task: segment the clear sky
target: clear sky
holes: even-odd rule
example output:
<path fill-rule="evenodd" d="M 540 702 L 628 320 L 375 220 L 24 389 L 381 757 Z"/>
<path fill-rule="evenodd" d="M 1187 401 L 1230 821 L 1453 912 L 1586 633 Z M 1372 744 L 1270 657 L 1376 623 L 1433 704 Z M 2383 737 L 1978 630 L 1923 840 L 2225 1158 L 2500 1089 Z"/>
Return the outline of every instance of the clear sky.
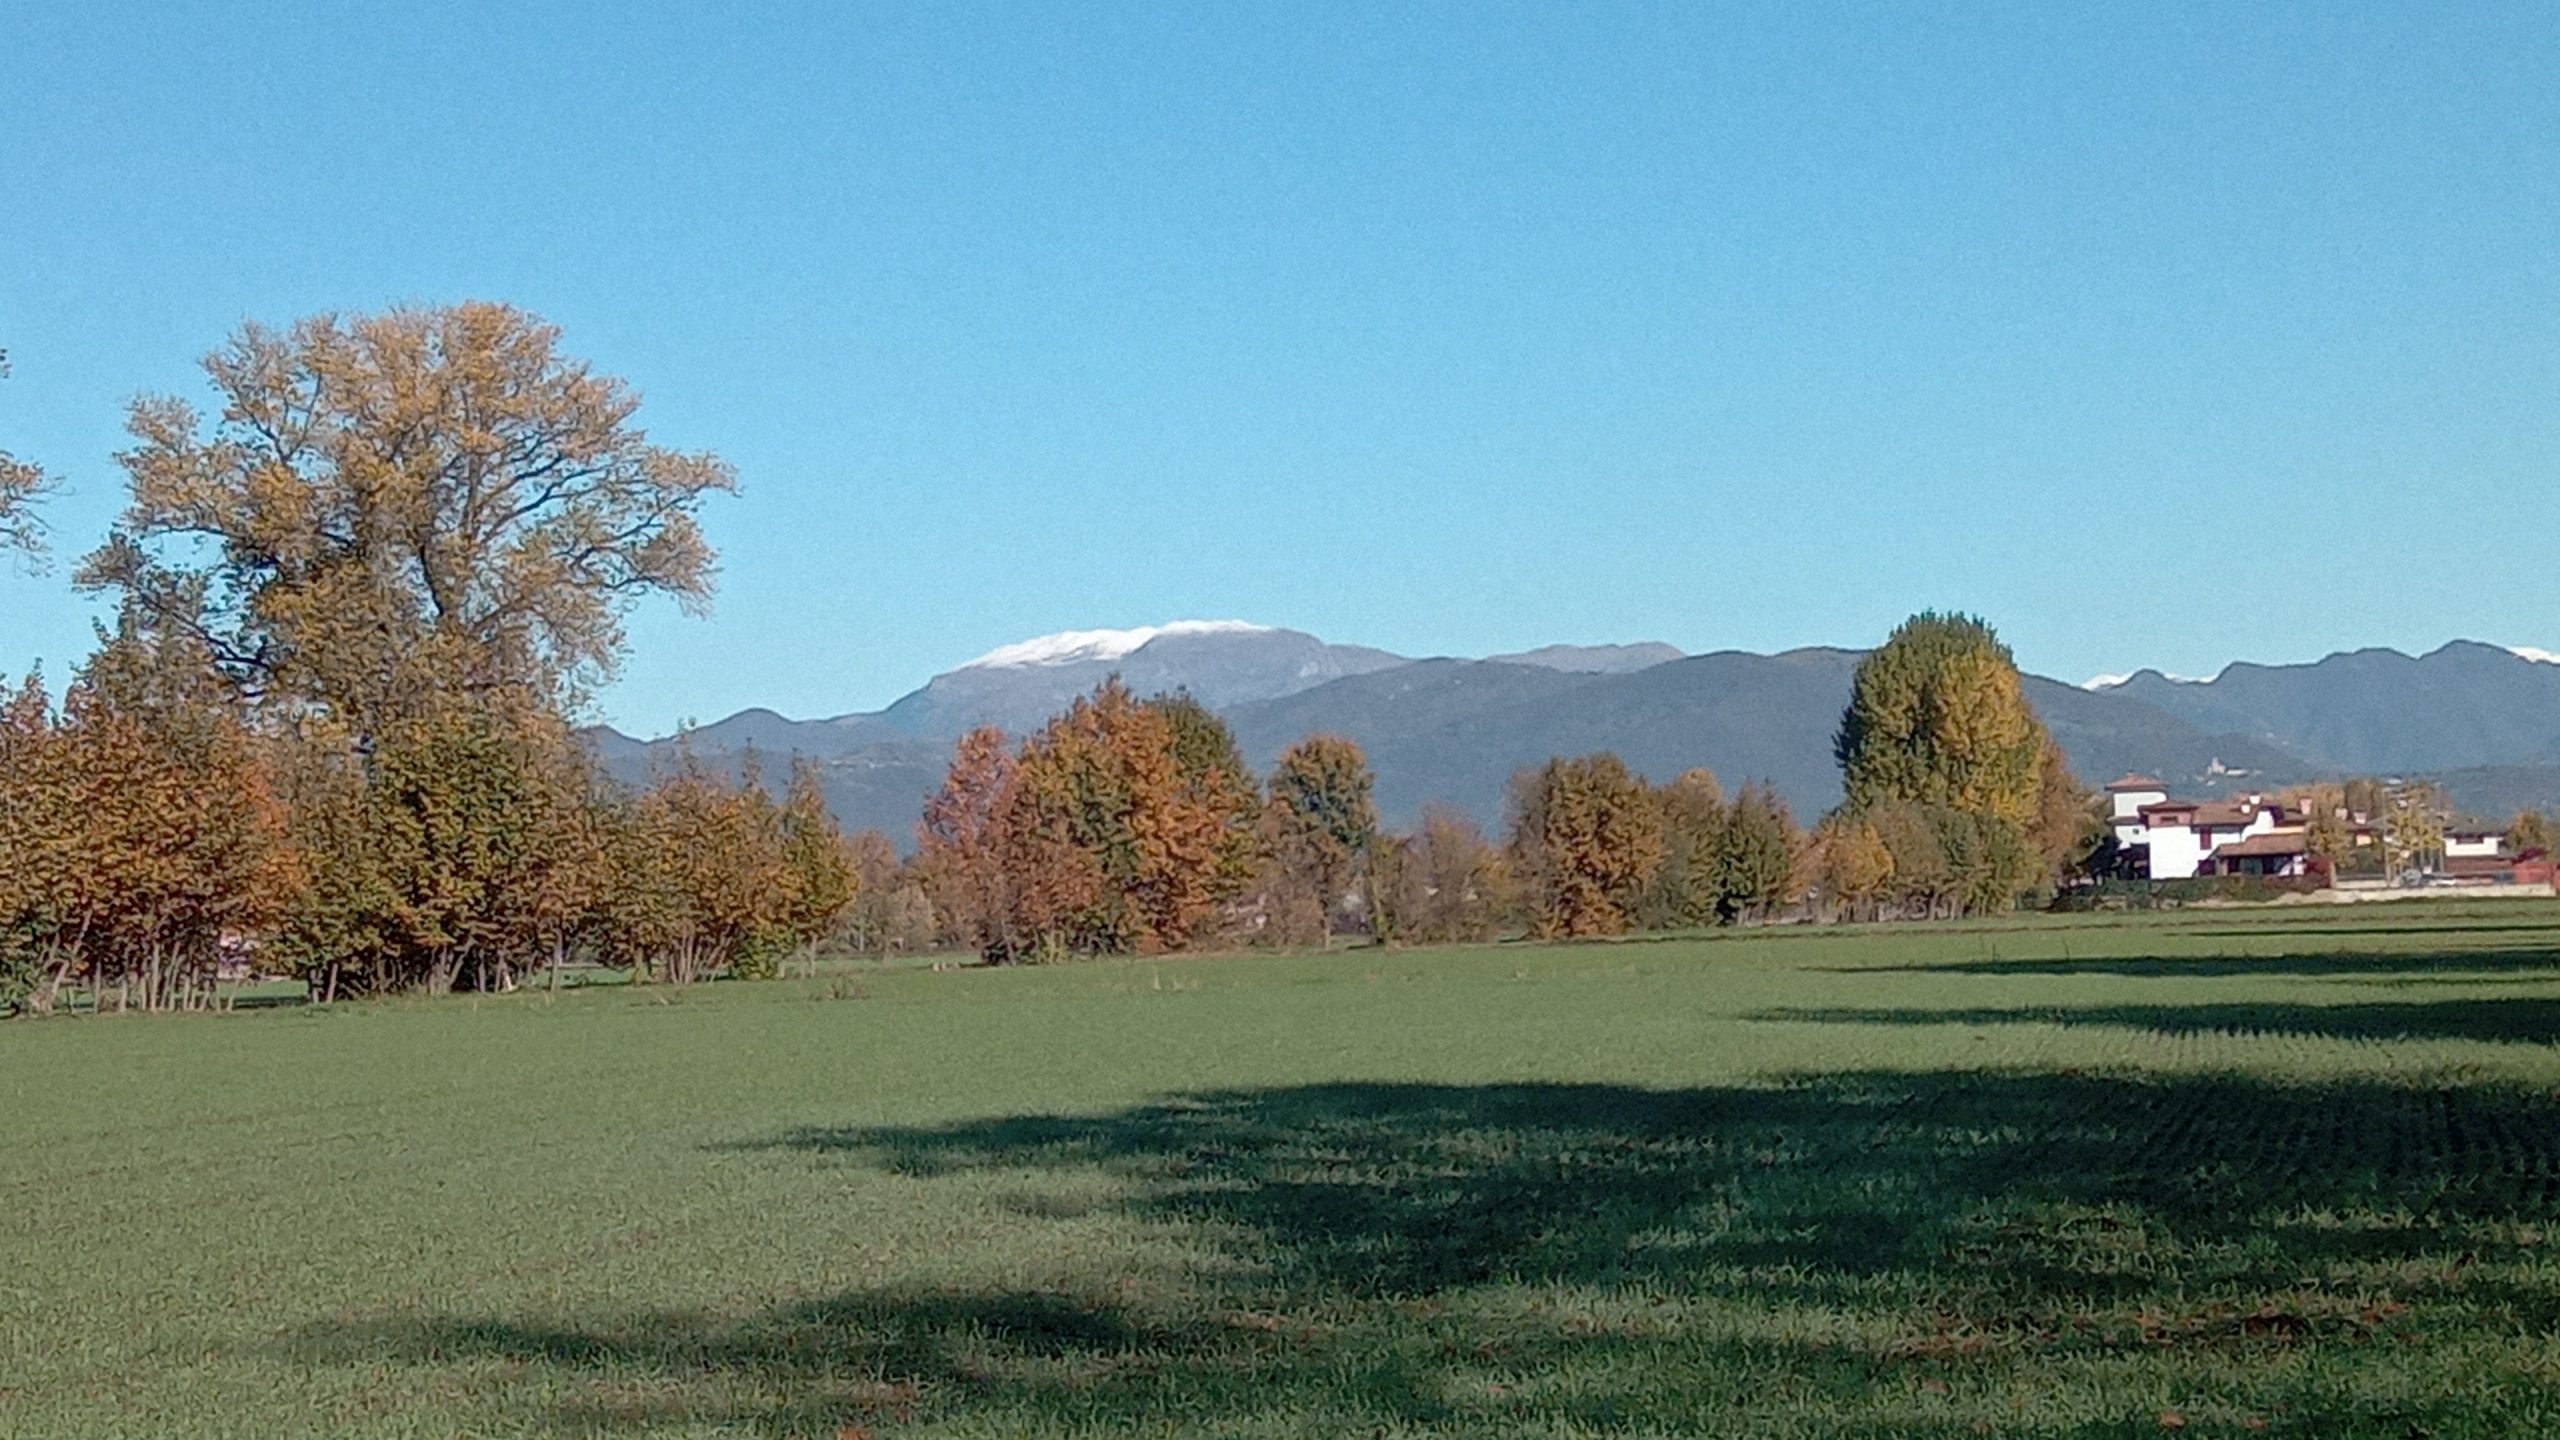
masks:
<path fill-rule="evenodd" d="M 0 7 L 0 337 L 17 371 L 0 389 L 0 445 L 65 473 L 74 488 L 51 512 L 62 551 L 90 545 L 117 509 L 121 405 L 138 390 L 204 395 L 192 362 L 243 319 L 480 296 L 515 301 L 563 325 L 569 348 L 636 382 L 654 435 L 735 460 L 745 492 L 708 516 L 725 572 L 713 619 L 646 610 L 605 716 L 644 733 L 758 703 L 803 716 L 870 708 L 994 645 L 1051 630 L 1236 616 L 1416 653 L 1482 653 L 1555 641 L 1663 639 L 1693 650 L 1871 643 L 1911 609 L 1956 606 L 1988 615 L 2030 668 L 2066 678 L 2469 638 L 2560 648 L 2560 569 L 2550 517 L 2560 461 L 2560 9 L 2549 4 L 1389 5 L 268 5 L 15 2 Z M 91 609 L 54 573 L 0 575 L 0 670 L 83 653 Z"/>

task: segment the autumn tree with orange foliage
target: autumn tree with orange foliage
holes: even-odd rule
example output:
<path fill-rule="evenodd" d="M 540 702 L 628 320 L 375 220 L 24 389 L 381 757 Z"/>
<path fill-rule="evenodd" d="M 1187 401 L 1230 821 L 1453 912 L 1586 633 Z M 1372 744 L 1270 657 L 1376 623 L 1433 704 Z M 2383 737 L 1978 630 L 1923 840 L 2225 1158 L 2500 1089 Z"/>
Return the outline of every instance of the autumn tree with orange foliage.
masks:
<path fill-rule="evenodd" d="M 614 882 L 608 902 L 612 953 L 632 967 L 633 978 L 685 986 L 741 964 L 762 972 L 791 944 L 787 912 L 790 882 L 778 808 L 761 783 L 753 755 L 747 758 L 742 782 L 733 782 L 713 772 L 688 744 L 681 744 L 676 759 L 628 807 L 611 850 Z"/>
<path fill-rule="evenodd" d="M 260 888 L 281 910 L 256 949 L 262 966 L 304 975 L 315 995 L 492 986 L 602 940 L 611 833 L 628 827 L 565 723 L 572 708 L 617 669 L 628 607 L 653 595 L 694 607 L 708 598 L 714 558 L 696 519 L 703 500 L 735 486 L 725 461 L 650 443 L 628 386 L 562 351 L 555 328 L 507 305 L 472 302 L 245 327 L 203 363 L 220 403 L 210 418 L 176 397 L 144 397 L 130 410 L 129 507 L 78 574 L 82 586 L 114 597 L 123 626 L 187 657 L 206 692 L 190 704 L 222 709 L 268 763 L 258 792 L 203 788 L 208 803 L 235 807 L 264 793 L 286 809 L 298 883 Z M 799 873 L 826 857 L 804 826 Z"/>
<path fill-rule="evenodd" d="M 77 779 L 65 755 L 49 697 L 39 677 L 30 674 L 0 708 L 0 854 L 8 858 L 0 867 L 0 1014 L 48 1010 L 82 954 L 80 919 L 94 912 L 85 892 L 96 873 L 83 862 L 76 801 Z"/>
<path fill-rule="evenodd" d="M 1514 779 L 1509 857 L 1522 889 L 1530 927 L 1539 935 L 1568 937 L 1625 933 L 1664 856 L 1663 813 L 1650 787 L 1614 754 L 1555 759 Z"/>
<path fill-rule="evenodd" d="M 1250 782 L 1225 724 L 1186 696 L 1140 701 L 1115 678 L 1077 700 L 1009 754 L 1002 733 L 985 727 L 961 738 L 942 787 L 928 800 L 920 826 L 918 868 L 928 879 L 934 905 L 959 940 L 996 962 L 1189 948 L 1209 940 L 1250 871 Z"/>
<path fill-rule="evenodd" d="M 1110 954 L 1186 948 L 1205 937 L 1234 886 L 1226 870 L 1231 814 L 1215 790 L 1186 775 L 1175 747 L 1176 729 L 1164 710 L 1139 700 L 1114 678 L 1078 700 L 1025 742 L 1017 758 L 1006 825 L 1017 878 L 1018 927 L 1039 954 Z"/>
<path fill-rule="evenodd" d="M 222 405 L 211 423 L 183 399 L 150 395 L 134 402 L 127 425 L 136 443 L 120 455 L 132 500 L 108 539 L 81 567 L 82 584 L 114 595 L 158 631 L 193 634 L 240 696 L 262 707 L 329 713 L 362 746 L 396 718 L 466 697 L 514 690 L 561 709 L 616 673 L 628 606 L 654 594 L 697 606 L 709 596 L 713 556 L 695 517 L 706 496 L 734 488 L 733 471 L 716 456 L 655 446 L 634 422 L 638 399 L 624 383 L 561 351 L 557 329 L 510 305 L 472 303 L 309 318 L 282 330 L 251 323 L 202 363 Z"/>
<path fill-rule="evenodd" d="M 1014 930 L 1015 892 L 1006 828 L 1011 812 L 1015 766 L 1004 732 L 986 725 L 961 736 L 941 787 L 927 800 L 918 827 L 918 864 L 939 915 L 953 938 L 993 961 L 1013 960 L 1020 943 Z"/>
<path fill-rule="evenodd" d="M 1370 869 L 1372 932 L 1381 942 L 1435 944 L 1474 942 L 1493 939 L 1506 909 L 1506 873 L 1499 853 L 1470 819 L 1448 807 L 1426 807 L 1418 830 L 1408 835 L 1380 835 L 1374 843 L 1375 862 Z"/>
<path fill-rule="evenodd" d="M 210 1008 L 226 961 L 245 961 L 299 885 L 282 805 L 263 749 L 229 708 L 208 695 L 182 647 L 165 646 L 127 618 L 83 669 L 54 713 L 32 678 L 12 698 L 0 727 L 0 848 L 10 859 L 0 893 L 0 966 L 15 976 L 6 998 L 13 1008 L 50 1009 L 67 983 L 83 983 L 101 1003 L 112 985 L 117 1009 Z"/>

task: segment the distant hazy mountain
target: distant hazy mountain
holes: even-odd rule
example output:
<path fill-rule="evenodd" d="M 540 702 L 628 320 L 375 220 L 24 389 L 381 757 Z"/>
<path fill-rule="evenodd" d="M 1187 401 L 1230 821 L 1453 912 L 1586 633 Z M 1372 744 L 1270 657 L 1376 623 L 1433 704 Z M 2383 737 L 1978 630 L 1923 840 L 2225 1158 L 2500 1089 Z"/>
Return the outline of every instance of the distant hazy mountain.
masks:
<path fill-rule="evenodd" d="M 941 778 L 952 740 L 979 724 L 993 724 L 1017 734 L 1032 728 L 1114 673 L 1142 695 L 1184 689 L 1216 708 L 1279 697 L 1347 676 L 1406 665 L 1404 658 L 1366 647 L 1328 644 L 1302 632 L 1231 621 L 1183 621 L 1152 628 L 1064 632 L 1000 648 L 932 679 L 883 711 L 796 722 L 764 709 L 747 710 L 692 732 L 688 740 L 705 757 L 724 761 L 754 749 L 775 781 L 793 754 L 820 761 L 830 803 L 841 822 L 856 829 L 876 826 L 906 845 L 924 799 Z M 610 772 L 637 783 L 666 758 L 673 740 L 643 742 L 601 726 L 588 735 Z"/>
<path fill-rule="evenodd" d="M 1006 646 L 939 676 L 881 712 L 802 722 L 752 709 L 692 733 L 695 749 L 725 765 L 752 748 L 775 780 L 795 753 L 819 760 L 831 804 L 848 827 L 879 827 L 907 845 L 924 798 L 940 780 L 953 738 L 978 723 L 1023 733 L 1113 673 L 1141 694 L 1185 689 L 1227 716 L 1257 767 L 1306 734 L 1328 730 L 1361 742 L 1377 771 L 1380 808 L 1390 822 L 1409 825 L 1427 802 L 1448 803 L 1497 827 L 1508 777 L 1551 756 L 1610 749 L 1656 781 L 1705 765 L 1730 789 L 1763 779 L 1809 821 L 1840 797 L 1830 746 L 1859 652 L 1811 647 L 1772 656 L 1731 652 L 1686 657 L 1669 645 L 1553 646 L 1485 660 L 1415 659 L 1239 621 L 1187 621 L 1156 627 L 1064 633 Z M 2372 649 L 2298 666 L 2233 665 L 2212 681 L 2173 680 L 2153 670 L 2085 688 L 2029 676 L 2026 691 L 2084 780 L 2099 783 L 2129 770 L 2151 773 L 2183 793 L 2221 793 L 2343 773 L 2436 774 L 2462 808 L 2494 817 L 2522 804 L 2560 805 L 2560 666 L 2461 641 L 2419 659 Z M 590 737 L 610 770 L 636 781 L 664 758 L 671 741 L 644 742 L 599 728 Z"/>
<path fill-rule="evenodd" d="M 1231 621 L 1186 621 L 1158 627 L 1064 633 L 1001 648 L 935 678 L 889 707 L 880 718 L 897 733 L 920 738 L 953 739 L 978 725 L 992 724 L 1011 731 L 1027 731 L 1114 673 L 1140 695 L 1183 689 L 1214 709 L 1283 696 L 1334 680 L 1408 663 L 1403 657 L 1361 646 L 1331 645 L 1302 632 Z"/>
<path fill-rule="evenodd" d="M 1575 673 L 1625 673 L 1685 658 L 1685 652 L 1659 641 L 1631 644 L 1578 645 L 1558 644 L 1522 652 L 1488 657 L 1494 661 L 1536 666 Z"/>
<path fill-rule="evenodd" d="M 2154 670 L 2140 671 L 2100 692 L 2145 702 L 2203 729 L 2248 735 L 2290 751 L 2313 767 L 2355 773 L 2431 772 L 2560 758 L 2560 664 L 2537 662 L 2502 647 L 2459 640 L 2416 659 L 2389 649 L 2363 649 L 2295 665 L 2232 664 L 2211 680 L 2173 680 Z"/>
<path fill-rule="evenodd" d="M 1860 652 L 1810 647 L 1773 656 L 1731 652 L 1689 657 L 1621 675 L 1564 675 L 1498 662 L 1434 661 L 1341 681 L 1274 702 L 1238 707 L 1227 713 L 1250 760 L 1262 766 L 1297 736 L 1322 729 L 1360 741 L 1377 771 L 1380 810 L 1394 823 L 1409 823 L 1432 800 L 1452 804 L 1490 825 L 1500 819 L 1504 788 L 1512 772 L 1555 756 L 1610 749 L 1657 782 L 1697 765 L 1711 768 L 1729 791 L 1751 780 L 1770 782 L 1807 820 L 1839 802 L 1841 786 L 1830 746 Z M 2103 780 L 2130 769 L 2146 769 L 2192 791 L 2301 778 L 2304 769 L 2279 750 L 2242 738 L 2212 736 L 2139 702 L 2092 694 L 2054 681 L 2029 678 L 2028 692 L 2081 774 Z"/>

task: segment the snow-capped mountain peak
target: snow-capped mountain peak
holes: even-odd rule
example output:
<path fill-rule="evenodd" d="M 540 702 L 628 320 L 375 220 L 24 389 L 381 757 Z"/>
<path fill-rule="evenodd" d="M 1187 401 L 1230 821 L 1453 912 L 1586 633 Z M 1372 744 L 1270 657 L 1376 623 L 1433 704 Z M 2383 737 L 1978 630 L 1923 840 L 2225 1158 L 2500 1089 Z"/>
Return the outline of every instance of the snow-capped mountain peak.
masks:
<path fill-rule="evenodd" d="M 1041 667 L 1120 659 L 1157 638 L 1180 635 L 1267 633 L 1275 628 L 1239 620 L 1179 620 L 1162 625 L 1127 628 L 1063 631 L 1001 646 L 964 664 L 960 669 L 995 669 Z"/>
<path fill-rule="evenodd" d="M 2549 664 L 2560 664 L 2560 652 L 2534 646 L 2506 646 L 2507 650 L 2518 657 L 2534 663 Z"/>

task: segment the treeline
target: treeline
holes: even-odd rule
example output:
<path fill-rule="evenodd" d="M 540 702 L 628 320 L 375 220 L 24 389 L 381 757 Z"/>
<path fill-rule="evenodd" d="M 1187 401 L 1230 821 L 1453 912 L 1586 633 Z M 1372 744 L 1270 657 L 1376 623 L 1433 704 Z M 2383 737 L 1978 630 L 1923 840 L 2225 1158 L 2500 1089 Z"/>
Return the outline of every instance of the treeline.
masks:
<path fill-rule="evenodd" d="M 791 955 L 831 938 L 854 900 L 859 858 L 826 811 L 813 769 L 796 766 L 785 794 L 713 772 L 689 755 L 637 791 L 608 781 L 555 717 L 472 707 L 392 727 L 365 752 L 252 729 L 225 706 L 179 704 L 128 688 L 120 671 L 133 656 L 111 644 L 54 706 L 31 679 L 0 717 L 0 1008 L 50 1011 L 67 991 L 86 991 L 100 1011 L 196 1009 L 215 1005 L 219 980 L 252 975 L 303 979 L 313 998 L 508 988 L 576 962 L 629 967 L 634 979 L 683 984 L 718 973 L 771 974 Z"/>
<path fill-rule="evenodd" d="M 1515 777 L 1499 845 L 1454 811 L 1432 810 L 1410 835 L 1380 828 L 1366 758 L 1344 738 L 1316 735 L 1287 750 L 1257 783 L 1222 720 L 1184 695 L 1141 699 L 1110 681 L 1016 745 L 991 728 L 963 738 L 944 784 L 927 804 L 915 860 L 884 887 L 919 897 L 909 914 L 930 917 L 937 939 L 1003 962 L 1252 943 L 1313 944 L 1346 930 L 1389 943 L 1605 935 L 1795 917 L 1829 919 L 1967 915 L 2007 909 L 2051 886 L 2089 855 L 2100 832 L 2095 805 L 2026 701 L 2009 653 L 1978 619 L 1918 615 L 1861 664 L 1836 743 L 1848 799 L 1807 834 L 1771 788 L 1751 783 L 1730 797 L 1703 768 L 1655 786 L 1610 753 L 1558 759 Z"/>
<path fill-rule="evenodd" d="M 626 386 L 559 352 L 554 329 L 508 306 L 469 304 L 246 328 L 204 362 L 221 406 L 211 418 L 168 396 L 134 402 L 122 464 L 131 502 L 74 582 L 113 602 L 113 622 L 57 700 L 30 676 L 0 713 L 0 1009 L 48 1009 L 83 991 L 102 1009 L 206 1007 L 224 975 L 298 976 L 315 997 L 509 986 L 574 959 L 605 961 L 667 983 L 759 970 L 833 933 L 852 907 L 862 859 L 829 819 L 813 772 L 797 770 L 784 794 L 714 773 L 689 756 L 637 791 L 606 782 L 566 719 L 620 661 L 623 613 L 640 597 L 708 598 L 713 557 L 695 521 L 701 501 L 735 485 L 723 461 L 649 444 Z M 0 459 L 0 541 L 34 541 L 31 502 L 51 481 L 29 464 Z"/>
<path fill-rule="evenodd" d="M 508 306 L 479 303 L 246 327 L 203 362 L 219 408 L 146 395 L 130 408 L 126 510 L 73 576 L 114 617 L 58 697 L 30 675 L 0 711 L 0 1010 L 56 1008 L 77 994 L 103 1010 L 208 1007 L 225 976 L 295 976 L 314 998 L 511 987 L 584 961 L 669 983 L 765 973 L 831 939 L 872 950 L 960 947 L 1004 963 L 1251 943 L 1311 945 L 1348 931 L 1386 943 L 1593 935 L 1773 919 L 1971 914 L 2014 905 L 2087 845 L 2093 810 L 2023 697 L 2010 655 L 1978 620 L 1920 615 L 1863 662 L 1836 742 L 1847 800 L 1808 834 L 1764 784 L 1728 795 L 1701 769 L 1655 786 L 1609 754 L 1557 759 L 1516 778 L 1500 840 L 1439 809 L 1407 835 L 1381 828 L 1366 758 L 1341 737 L 1308 737 L 1256 777 L 1221 719 L 1184 695 L 1143 698 L 1111 682 L 1019 740 L 985 729 L 963 738 L 907 861 L 883 835 L 841 836 L 806 765 L 775 795 L 753 755 L 737 776 L 715 772 L 688 750 L 645 787 L 609 783 L 569 723 L 623 657 L 622 616 L 643 597 L 706 602 L 715 559 L 696 521 L 701 503 L 736 486 L 723 460 L 650 443 L 626 385 L 559 351 L 555 329 Z M 34 548 L 47 472 L 0 454 L 0 545 Z"/>

